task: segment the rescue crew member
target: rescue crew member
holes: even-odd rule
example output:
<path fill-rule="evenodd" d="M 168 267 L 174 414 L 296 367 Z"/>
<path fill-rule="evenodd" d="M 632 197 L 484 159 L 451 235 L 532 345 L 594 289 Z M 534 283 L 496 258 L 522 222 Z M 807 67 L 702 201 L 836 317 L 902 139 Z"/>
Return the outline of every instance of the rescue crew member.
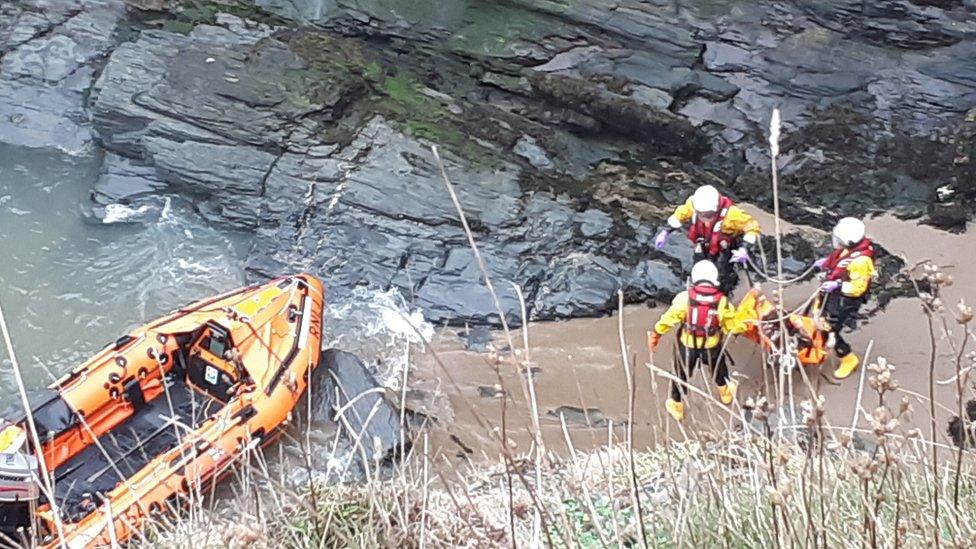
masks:
<path fill-rule="evenodd" d="M 749 258 L 748 246 L 754 246 L 758 241 L 760 230 L 759 223 L 751 216 L 735 205 L 732 200 L 720 194 L 716 188 L 710 185 L 705 185 L 698 188 L 694 194 L 683 204 L 678 206 L 667 221 L 668 225 L 657 234 L 654 244 L 657 249 L 662 249 L 665 245 L 671 230 L 681 228 L 684 224 L 689 223 L 688 236 L 694 247 L 693 262 L 708 260 L 714 262 L 719 271 L 720 289 L 730 295 L 739 281 L 733 267 L 733 263 L 746 264 Z"/>
<path fill-rule="evenodd" d="M 824 281 L 821 286 L 821 305 L 820 312 L 829 325 L 827 347 L 833 347 L 841 362 L 833 374 L 838 379 L 846 378 L 857 368 L 859 361 L 857 355 L 851 352 L 851 348 L 841 335 L 841 330 L 846 326 L 854 326 L 860 306 L 867 301 L 872 281 L 876 274 L 874 262 L 874 250 L 872 241 L 866 237 L 864 223 L 859 219 L 848 217 L 839 220 L 832 232 L 832 242 L 836 249 L 829 255 L 815 262 L 815 266 L 822 271 Z"/>
<path fill-rule="evenodd" d="M 661 317 L 654 327 L 649 343 L 652 352 L 659 345 L 661 336 L 676 327 L 680 326 L 678 340 L 679 358 L 675 373 L 683 383 L 672 382 L 670 398 L 666 401 L 665 406 L 670 415 L 680 422 L 684 416 L 684 406 L 682 392 L 687 393 L 687 382 L 697 364 L 708 366 L 718 387 L 718 394 L 724 404 L 731 404 L 736 391 L 736 383 L 730 379 L 723 344 L 723 333 L 738 334 L 746 330 L 746 323 L 736 318 L 735 308 L 719 288 L 718 269 L 711 261 L 704 260 L 694 264 L 691 275 L 692 287 L 675 296 L 670 307 Z"/>

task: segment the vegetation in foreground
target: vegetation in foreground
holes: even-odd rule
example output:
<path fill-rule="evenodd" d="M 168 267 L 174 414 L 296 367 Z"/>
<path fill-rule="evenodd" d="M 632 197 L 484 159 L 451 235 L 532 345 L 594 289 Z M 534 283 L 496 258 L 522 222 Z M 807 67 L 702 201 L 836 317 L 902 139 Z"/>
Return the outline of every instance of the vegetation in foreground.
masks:
<path fill-rule="evenodd" d="M 717 414 L 725 414 L 732 429 L 680 433 L 684 440 L 662 442 L 657 449 L 634 451 L 628 431 L 625 441 L 614 440 L 611 425 L 606 446 L 589 453 L 576 452 L 568 428 L 562 448 L 547 448 L 540 437 L 527 454 L 514 455 L 507 444 L 499 443 L 497 464 L 456 466 L 427 457 L 427 438 L 419 439 L 395 470 L 379 481 L 379 463 L 365 484 L 312 482 L 298 493 L 271 479 L 264 465 L 245 467 L 233 504 L 214 507 L 212 497 L 201 496 L 177 524 L 166 524 L 146 534 L 144 543 L 172 547 L 397 547 L 574 546 L 707 547 L 976 546 L 976 477 L 973 466 L 973 423 L 962 407 L 970 388 L 971 357 L 965 354 L 973 312 L 962 303 L 949 314 L 939 300 L 939 289 L 952 281 L 935 266 L 918 265 L 913 270 L 923 310 L 932 326 L 931 378 L 940 345 L 950 345 L 955 361 L 958 414 L 950 431 L 958 446 L 940 445 L 932 395 L 898 396 L 897 366 L 879 357 L 860 376 L 857 427 L 831 425 L 825 418 L 823 396 L 791 405 L 750 399 L 730 412 L 713 398 L 707 403 Z M 962 328 L 953 346 L 950 324 Z M 534 393 L 531 376 L 525 387 L 530 398 Z M 929 424 L 930 432 L 912 426 Z M 634 373 L 623 360 L 631 381 Z M 916 411 L 911 401 L 924 403 Z"/>
<path fill-rule="evenodd" d="M 894 411 L 883 405 L 874 410 L 868 451 L 856 449 L 844 428 L 836 432 L 816 428 L 816 410 L 801 429 L 806 435 L 821 432 L 812 440 L 798 442 L 791 437 L 739 432 L 718 440 L 675 442 L 659 450 L 632 454 L 637 491 L 631 473 L 631 455 L 623 443 L 562 460 L 549 455 L 538 475 L 530 458 L 516 459 L 514 466 L 470 469 L 449 481 L 416 453 L 395 478 L 358 485 L 318 486 L 305 494 L 277 490 L 274 497 L 241 496 L 239 501 L 218 511 L 192 513 L 190 519 L 149 536 L 152 544 L 173 547 L 477 547 L 510 545 L 575 547 L 638 546 L 664 547 L 889 546 L 917 547 L 937 543 L 958 547 L 976 545 L 976 503 L 971 466 L 958 473 L 947 464 L 933 468 L 928 460 L 929 447 L 916 432 L 898 432 L 908 407 L 901 405 Z"/>

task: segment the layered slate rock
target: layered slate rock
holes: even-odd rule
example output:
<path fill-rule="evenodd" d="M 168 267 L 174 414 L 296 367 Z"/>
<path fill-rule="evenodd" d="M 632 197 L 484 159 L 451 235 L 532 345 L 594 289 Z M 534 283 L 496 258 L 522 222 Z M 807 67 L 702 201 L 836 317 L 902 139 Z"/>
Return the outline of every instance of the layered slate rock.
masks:
<path fill-rule="evenodd" d="M 854 2 L 739 2 L 730 7 L 712 2 L 637 1 L 560 3 L 543 0 L 408 5 L 387 0 L 261 1 L 256 4 L 292 21 L 283 23 L 255 12 L 258 22 L 222 15 L 179 32 L 146 29 L 113 52 L 91 95 L 91 109 L 101 142 L 111 153 L 97 199 L 141 204 L 147 185 L 133 184 L 131 192 L 117 190 L 118 174 L 141 172 L 152 187 L 186 196 L 212 223 L 254 234 L 246 268 L 254 279 L 300 269 L 321 275 L 339 300 L 359 287 L 396 288 L 435 322 L 499 323 L 500 317 L 430 153 L 430 144 L 439 143 L 506 316 L 518 322 L 518 304 L 510 281 L 524 288 L 529 314 L 538 319 L 601 314 L 613 307 L 619 289 L 629 302 L 667 298 L 680 287 L 691 262 L 687 242 L 677 233 L 661 252 L 649 245 L 670 208 L 703 182 L 717 184 L 738 199 L 770 205 L 766 125 L 773 106 L 783 110 L 784 137 L 778 161 L 783 211 L 788 219 L 825 228 L 841 215 L 889 211 L 958 229 L 973 213 L 973 149 L 976 72 L 972 24 L 963 5 L 900 1 L 878 9 Z M 800 271 L 816 251 L 799 247 L 787 266 Z"/>
<path fill-rule="evenodd" d="M 214 223 L 254 232 L 246 269 L 256 279 L 303 269 L 323 276 L 333 300 L 343 300 L 355 287 L 397 288 L 434 322 L 500 323 L 499 307 L 488 290 L 429 146 L 449 137 L 442 154 L 492 280 L 503 315 L 512 323 L 521 322 L 513 281 L 523 287 L 530 313 L 535 319 L 601 314 L 622 288 L 631 299 L 665 298 L 681 287 L 668 257 L 651 269 L 637 257 L 631 235 L 616 228 L 627 221 L 565 195 L 552 194 L 531 184 L 532 174 L 556 165 L 531 134 L 541 127 L 533 120 L 520 121 L 506 112 L 457 101 L 389 69 L 384 58 L 372 59 L 323 33 L 286 35 L 264 26 L 221 15 L 215 25 L 199 25 L 186 35 L 149 29 L 113 53 L 92 92 L 91 108 L 102 144 L 113 153 L 94 196 L 106 208 L 113 202 L 141 204 L 159 185 L 195 200 L 198 210 Z M 407 107 L 434 121 L 476 131 L 465 116 L 507 117 L 510 134 L 470 139 L 449 134 L 424 140 Z M 309 41 L 347 57 L 341 64 L 309 54 Z M 564 149 L 551 155 L 560 159 L 580 150 L 567 134 Z M 374 74 L 365 76 L 347 66 L 355 61 Z M 127 178 L 137 171 L 146 179 L 142 184 Z"/>
<path fill-rule="evenodd" d="M 124 12 L 122 0 L 19 0 L 0 4 L 0 127 L 0 142 L 28 147 L 57 149 L 70 154 L 79 154 L 90 149 L 91 137 L 84 100 L 102 58 L 110 53 L 115 44 L 114 31 Z"/>
<path fill-rule="evenodd" d="M 491 100 L 510 103 L 523 116 L 534 116 L 518 97 L 542 97 L 552 106 L 545 121 L 581 133 L 599 132 L 654 145 L 658 150 L 702 161 L 740 197 L 769 207 L 768 158 L 765 139 L 771 109 L 781 107 L 786 131 L 781 162 L 785 212 L 794 220 L 826 227 L 841 215 L 891 211 L 903 216 L 924 216 L 939 226 L 961 229 L 973 213 L 975 193 L 968 156 L 957 151 L 970 148 L 972 123 L 965 115 L 976 103 L 976 25 L 970 3 L 903 0 L 879 3 L 846 0 L 787 2 L 768 0 L 727 4 L 706 1 L 644 0 L 553 2 L 549 0 L 518 0 L 456 5 L 453 9 L 397 8 L 397 2 L 347 0 L 289 3 L 303 7 L 302 14 L 273 0 L 261 4 L 306 22 L 354 33 L 354 22 L 367 34 L 427 40 L 431 34 L 444 36 L 443 48 L 471 60 L 484 74 L 481 80 L 502 90 Z M 670 123 L 663 117 L 645 121 L 648 108 L 673 114 L 675 124 L 689 122 L 708 136 L 705 147 L 694 132 L 676 127 L 662 136 L 657 131 Z M 519 151 L 539 164 L 558 148 L 552 140 L 536 139 L 541 151 L 521 145 Z"/>
<path fill-rule="evenodd" d="M 143 223 L 158 220 L 167 203 L 166 198 L 161 195 L 168 185 L 158 177 L 155 168 L 109 152 L 103 160 L 102 169 L 91 193 L 92 205 L 89 219 L 97 223 Z"/>
<path fill-rule="evenodd" d="M 269 201 L 248 260 L 249 272 L 266 277 L 283 270 L 300 268 L 323 275 L 337 299 L 359 284 L 382 288 L 394 286 L 424 310 L 428 319 L 437 322 L 500 323 L 499 315 L 428 146 L 391 128 L 386 120 L 374 118 L 349 145 L 322 156 L 284 155 L 268 178 L 268 193 L 282 199 Z M 517 180 L 520 170 L 514 165 L 495 166 L 490 170 L 474 169 L 449 152 L 445 154 L 448 170 L 473 231 L 508 322 L 518 323 L 518 300 L 510 282 L 522 284 L 535 318 L 548 318 L 594 314 L 605 309 L 617 289 L 633 290 L 642 297 L 666 295 L 681 287 L 678 279 L 663 262 L 651 288 L 629 284 L 638 265 L 601 255 L 598 249 L 617 242 L 606 233 L 613 224 L 608 215 L 595 209 L 578 214 L 542 192 L 523 196 Z M 595 247 L 591 259 L 610 268 L 600 269 L 599 285 L 590 286 L 575 278 L 576 264 L 565 259 L 587 246 Z"/>
<path fill-rule="evenodd" d="M 288 136 L 303 129 L 301 124 L 292 122 L 315 109 L 313 105 L 296 105 L 288 101 L 288 88 L 270 78 L 302 64 L 288 49 L 271 47 L 263 49 L 259 55 L 250 56 L 244 49 L 270 34 L 269 28 L 242 29 L 233 24 L 240 21 L 230 17 L 228 25 L 200 27 L 186 36 L 168 32 L 144 31 L 137 42 L 122 44 L 112 55 L 93 90 L 91 108 L 104 147 L 116 153 L 152 165 L 160 179 L 170 184 L 171 190 L 203 199 L 198 206 L 212 219 L 239 228 L 256 228 L 260 198 L 264 191 L 265 179 L 281 153 L 281 146 Z M 181 70 L 171 71 L 177 65 Z"/>

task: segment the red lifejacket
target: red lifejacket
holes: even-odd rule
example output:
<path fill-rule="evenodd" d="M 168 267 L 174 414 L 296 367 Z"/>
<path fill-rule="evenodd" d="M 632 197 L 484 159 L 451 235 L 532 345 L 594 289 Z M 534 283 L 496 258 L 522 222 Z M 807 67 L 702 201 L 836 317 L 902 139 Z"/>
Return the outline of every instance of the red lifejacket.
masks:
<path fill-rule="evenodd" d="M 863 238 L 862 240 L 850 248 L 837 248 L 827 257 L 822 269 L 826 274 L 826 280 L 850 281 L 850 276 L 847 268 L 852 261 L 859 257 L 868 257 L 874 260 L 874 250 L 872 241 L 867 238 Z"/>
<path fill-rule="evenodd" d="M 694 214 L 688 232 L 688 236 L 698 251 L 712 257 L 717 256 L 721 251 L 732 248 L 736 237 L 722 232 L 722 224 L 730 207 L 734 204 L 732 200 L 724 196 L 720 196 L 718 214 L 709 222 L 700 219 L 697 213 Z"/>
<path fill-rule="evenodd" d="M 724 295 L 718 288 L 706 283 L 700 283 L 695 285 L 688 290 L 688 310 L 685 318 L 684 331 L 696 337 L 707 337 L 719 333 L 720 327 L 718 308 L 720 302 Z"/>

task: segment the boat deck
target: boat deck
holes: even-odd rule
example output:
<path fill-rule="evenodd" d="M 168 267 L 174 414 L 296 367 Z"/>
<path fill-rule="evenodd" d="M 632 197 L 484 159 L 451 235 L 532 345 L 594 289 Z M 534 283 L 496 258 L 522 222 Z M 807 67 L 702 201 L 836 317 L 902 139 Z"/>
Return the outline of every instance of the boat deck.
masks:
<path fill-rule="evenodd" d="M 122 481 L 140 470 L 155 457 L 177 446 L 187 427 L 194 428 L 209 415 L 219 409 L 221 404 L 190 388 L 183 380 L 169 379 L 169 400 L 164 394 L 145 404 L 131 417 L 111 431 L 99 438 L 100 445 L 92 445 L 55 470 L 55 493 L 64 521 L 73 522 L 81 519 L 103 503 L 102 495 L 113 489 Z M 177 426 L 168 418 L 173 418 L 184 426 Z"/>

